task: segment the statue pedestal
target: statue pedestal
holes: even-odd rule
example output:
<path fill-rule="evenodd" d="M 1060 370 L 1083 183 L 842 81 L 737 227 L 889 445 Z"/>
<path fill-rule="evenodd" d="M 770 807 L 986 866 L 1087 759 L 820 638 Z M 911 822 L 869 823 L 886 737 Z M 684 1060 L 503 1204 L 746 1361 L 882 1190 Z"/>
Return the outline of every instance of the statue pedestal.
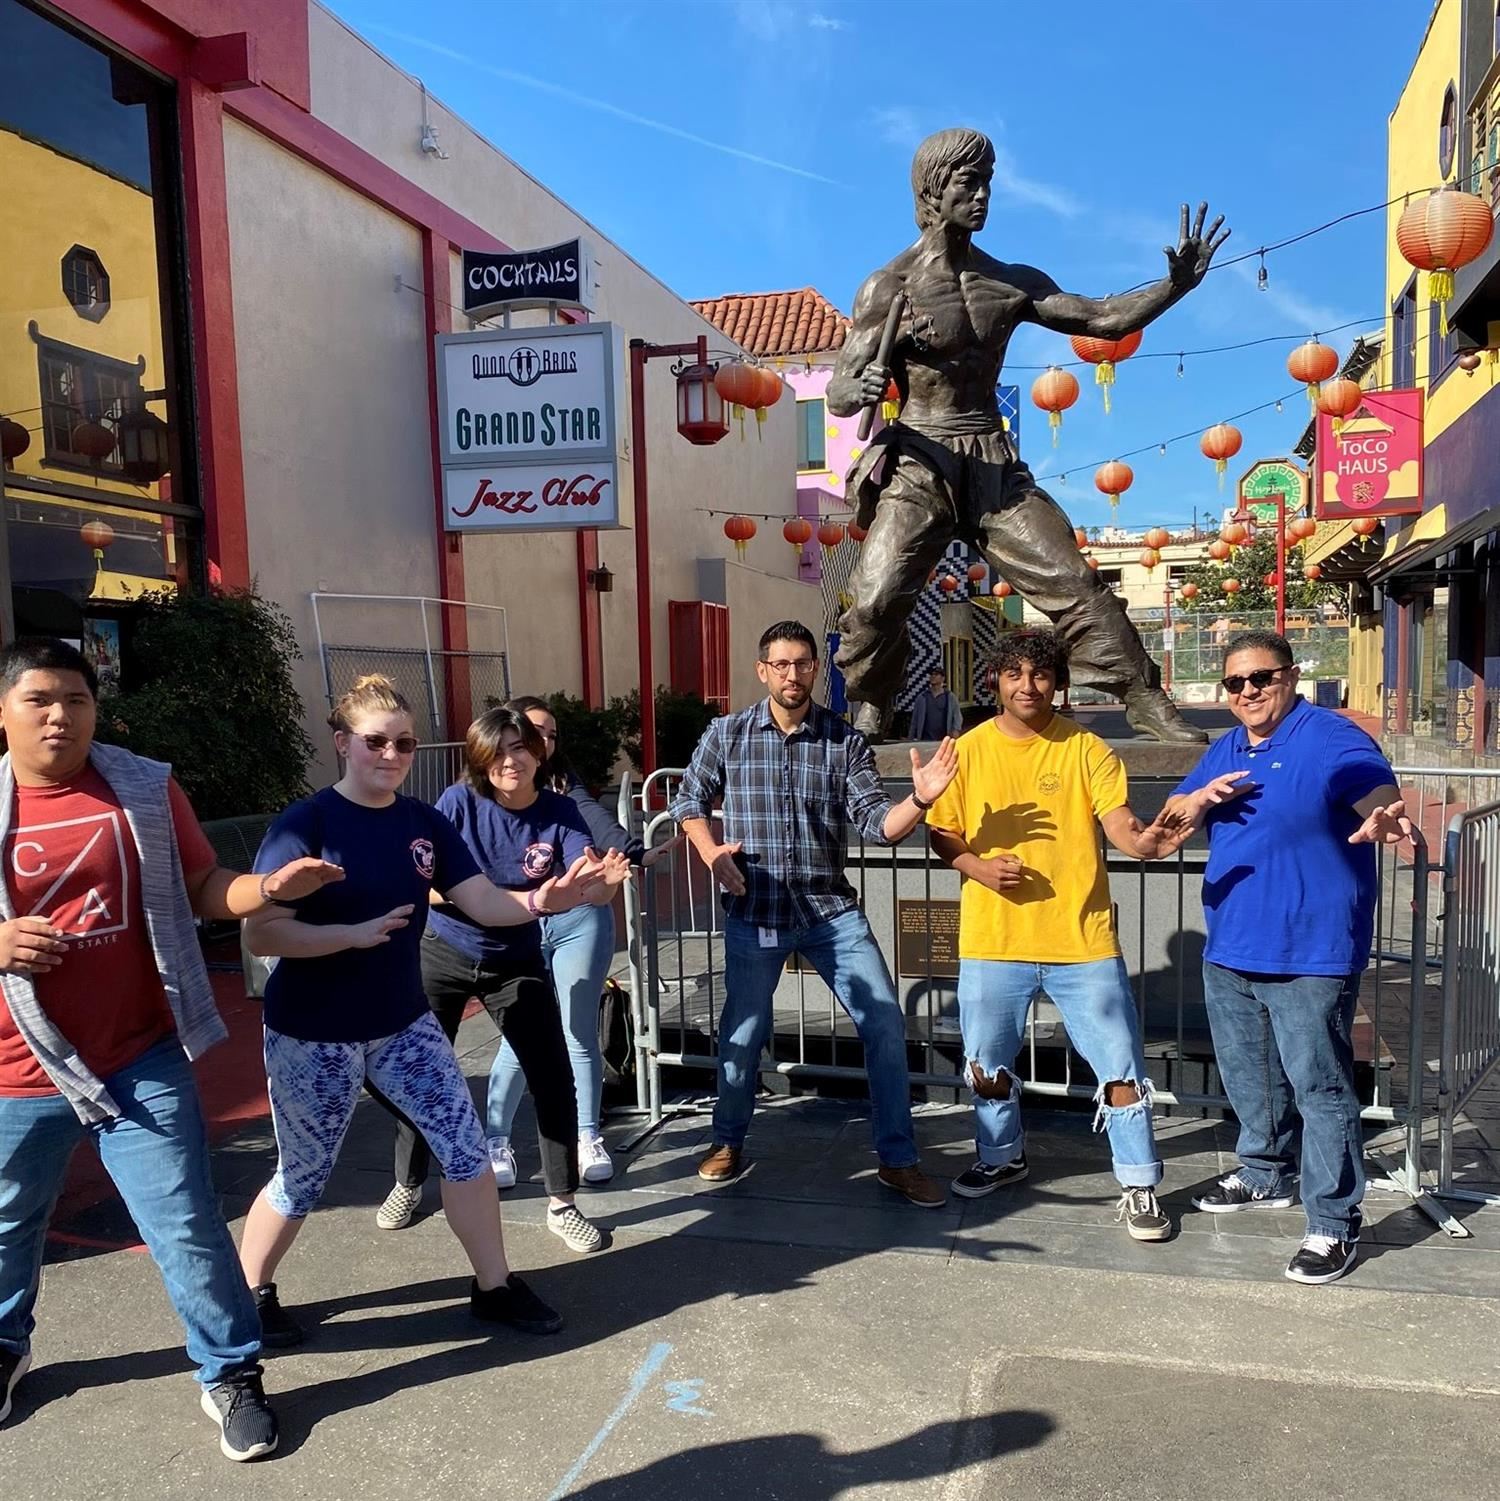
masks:
<path fill-rule="evenodd" d="M 1101 736 L 1121 758 L 1129 778 L 1179 780 L 1197 764 L 1207 746 L 1192 744 L 1169 744 L 1138 735 L 1126 723 L 1122 709 L 1115 705 L 1082 706 L 1067 716 L 1081 727 Z M 874 747 L 878 769 L 883 777 L 901 779 L 910 777 L 910 752 L 914 742 L 892 742 Z M 1186 719 L 1215 739 L 1233 725 L 1234 719 L 1225 708 L 1181 706 Z M 917 743 L 915 747 L 925 760 L 935 747 L 930 743 Z"/>

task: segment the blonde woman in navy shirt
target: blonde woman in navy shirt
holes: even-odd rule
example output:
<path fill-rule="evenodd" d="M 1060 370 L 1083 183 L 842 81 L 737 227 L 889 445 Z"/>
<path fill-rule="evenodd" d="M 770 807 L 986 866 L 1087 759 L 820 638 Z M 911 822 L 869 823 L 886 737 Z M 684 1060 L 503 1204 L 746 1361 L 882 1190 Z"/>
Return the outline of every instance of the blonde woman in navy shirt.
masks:
<path fill-rule="evenodd" d="M 416 1125 L 441 1161 L 446 1219 L 472 1263 L 471 1308 L 476 1317 L 539 1333 L 559 1329 L 562 1320 L 508 1266 L 485 1141 L 462 1071 L 423 994 L 419 954 L 423 920 L 433 891 L 486 929 L 535 924 L 539 916 L 589 899 L 617 863 L 583 855 L 523 893 L 500 889 L 484 876 L 454 825 L 428 804 L 399 794 L 417 747 L 410 707 L 388 678 L 362 677 L 329 717 L 345 772 L 338 782 L 286 810 L 267 833 L 255 869 L 268 873 L 299 857 L 316 856 L 342 866 L 346 878 L 296 903 L 273 904 L 245 924 L 250 951 L 280 960 L 268 982 L 265 1006 L 265 1058 L 278 1155 L 276 1173 L 248 1211 L 240 1257 L 261 1314 L 264 1343 L 274 1347 L 299 1343 L 303 1333 L 280 1306 L 275 1281 L 278 1266 L 324 1191 L 362 1086 L 371 1084 Z"/>

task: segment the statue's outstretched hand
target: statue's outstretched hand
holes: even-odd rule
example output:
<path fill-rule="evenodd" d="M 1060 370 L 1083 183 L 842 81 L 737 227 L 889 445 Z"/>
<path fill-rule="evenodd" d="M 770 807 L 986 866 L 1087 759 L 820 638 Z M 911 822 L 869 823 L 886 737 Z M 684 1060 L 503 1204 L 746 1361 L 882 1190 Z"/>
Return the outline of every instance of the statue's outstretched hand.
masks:
<path fill-rule="evenodd" d="M 1232 232 L 1223 226 L 1223 215 L 1218 215 L 1205 233 L 1203 228 L 1209 207 L 1205 201 L 1199 204 L 1190 228 L 1189 205 L 1181 204 L 1179 244 L 1176 249 L 1163 247 L 1169 263 L 1169 277 L 1174 284 L 1185 289 L 1196 287 L 1206 274 L 1213 256 Z"/>

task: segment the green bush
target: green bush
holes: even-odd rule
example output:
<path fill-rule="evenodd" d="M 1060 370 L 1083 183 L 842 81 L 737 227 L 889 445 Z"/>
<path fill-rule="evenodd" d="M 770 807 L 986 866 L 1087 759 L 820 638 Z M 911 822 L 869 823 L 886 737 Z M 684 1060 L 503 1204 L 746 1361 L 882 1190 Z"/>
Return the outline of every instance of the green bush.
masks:
<path fill-rule="evenodd" d="M 661 767 L 685 767 L 705 729 L 719 711 L 695 695 L 662 685 L 657 688 L 655 698 L 657 765 Z M 612 700 L 610 707 L 618 716 L 622 729 L 623 748 L 638 774 L 643 770 L 640 701 L 638 689 Z"/>
<path fill-rule="evenodd" d="M 126 666 L 120 691 L 101 697 L 98 735 L 144 756 L 169 762 L 202 820 L 278 811 L 309 791 L 305 773 L 315 751 L 303 727 L 303 706 L 292 681 L 292 665 L 302 657 L 290 622 L 279 607 L 250 590 L 210 596 L 153 594 L 132 603 L 120 619 Z"/>
<path fill-rule="evenodd" d="M 602 709 L 590 708 L 583 700 L 558 691 L 548 696 L 547 703 L 558 725 L 559 747 L 582 783 L 595 794 L 612 780 L 614 768 L 620 754 L 622 731 L 618 713 L 614 706 Z"/>

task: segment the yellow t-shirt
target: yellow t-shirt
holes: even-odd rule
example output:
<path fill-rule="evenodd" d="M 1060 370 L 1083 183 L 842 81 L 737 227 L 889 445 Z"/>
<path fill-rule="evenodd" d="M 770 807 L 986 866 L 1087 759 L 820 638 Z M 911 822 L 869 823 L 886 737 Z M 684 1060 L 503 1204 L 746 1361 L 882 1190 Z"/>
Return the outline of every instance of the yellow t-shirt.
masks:
<path fill-rule="evenodd" d="M 1127 802 L 1127 781 L 1121 761 L 1099 737 L 1056 715 L 1043 732 L 1020 740 L 1004 733 L 992 719 L 965 734 L 957 742 L 959 768 L 954 780 L 926 815 L 929 826 L 961 834 L 975 855 L 985 859 L 1003 851 L 1017 855 L 1024 866 L 1021 886 L 996 893 L 973 879 L 962 882 L 959 947 L 960 958 L 1048 963 L 1082 962 L 1120 955 L 1097 820 Z"/>

